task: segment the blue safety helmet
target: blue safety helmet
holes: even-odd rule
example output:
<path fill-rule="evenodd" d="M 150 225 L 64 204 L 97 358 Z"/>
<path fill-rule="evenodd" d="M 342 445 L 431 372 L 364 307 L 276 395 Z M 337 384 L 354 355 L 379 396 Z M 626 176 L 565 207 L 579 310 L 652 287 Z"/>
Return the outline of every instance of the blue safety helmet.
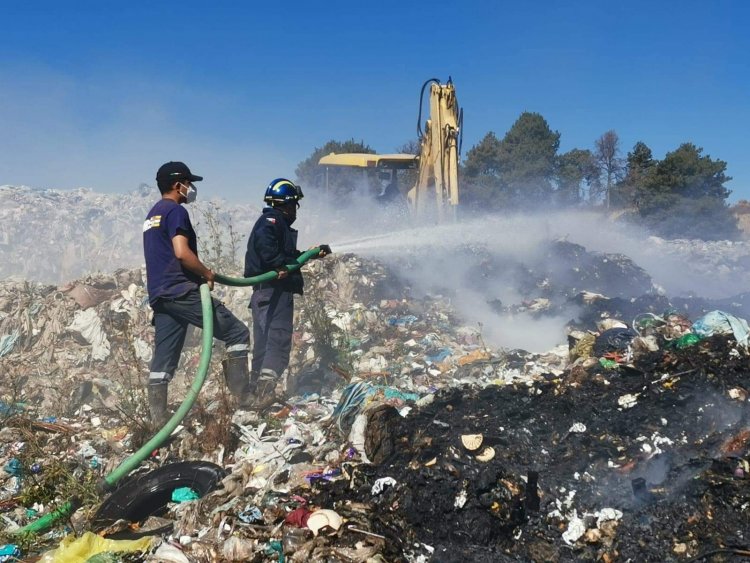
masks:
<path fill-rule="evenodd" d="M 300 186 L 296 185 L 288 179 L 282 178 L 277 178 L 270 183 L 265 191 L 264 201 L 270 205 L 282 205 L 291 202 L 297 202 L 304 197 Z"/>

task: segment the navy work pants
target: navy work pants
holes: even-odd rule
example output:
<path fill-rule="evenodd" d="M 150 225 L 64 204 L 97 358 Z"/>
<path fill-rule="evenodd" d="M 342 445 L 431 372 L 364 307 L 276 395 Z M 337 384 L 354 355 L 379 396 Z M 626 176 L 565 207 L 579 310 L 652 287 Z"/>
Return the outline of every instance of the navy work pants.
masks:
<path fill-rule="evenodd" d="M 252 311 L 253 325 L 253 347 L 252 370 L 258 374 L 264 369 L 272 369 L 277 376 L 281 376 L 284 370 L 288 367 L 292 342 L 294 298 L 293 293 L 277 288 L 263 288 L 253 290 L 250 306 Z"/>
<path fill-rule="evenodd" d="M 171 299 L 160 298 L 153 304 L 155 333 L 155 352 L 151 363 L 149 380 L 150 384 L 168 383 L 172 378 L 176 370 L 186 335 L 188 324 L 202 328 L 202 309 L 200 291 L 195 289 L 180 297 Z M 214 337 L 224 342 L 229 356 L 247 355 L 249 347 L 249 331 L 246 325 L 232 314 L 223 304 L 213 297 L 213 311 Z"/>

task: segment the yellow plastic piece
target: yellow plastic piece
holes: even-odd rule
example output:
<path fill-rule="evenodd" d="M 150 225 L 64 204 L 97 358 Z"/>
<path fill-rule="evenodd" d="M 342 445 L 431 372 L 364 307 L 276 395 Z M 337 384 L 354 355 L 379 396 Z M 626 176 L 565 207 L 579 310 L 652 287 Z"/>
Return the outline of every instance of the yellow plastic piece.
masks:
<path fill-rule="evenodd" d="M 467 365 L 475 362 L 484 361 L 490 360 L 492 356 L 488 351 L 482 349 L 478 349 L 470 353 L 461 357 L 457 361 L 457 365 L 462 366 Z"/>
<path fill-rule="evenodd" d="M 476 456 L 476 460 L 483 462 L 488 462 L 492 460 L 495 456 L 495 452 L 494 448 L 490 447 L 486 447 L 480 454 Z"/>
<path fill-rule="evenodd" d="M 481 447 L 483 440 L 482 434 L 467 434 L 461 436 L 461 441 L 463 445 L 467 450 L 472 451 L 476 451 Z"/>
<path fill-rule="evenodd" d="M 112 540 L 101 537 L 91 532 L 87 532 L 77 539 L 74 535 L 66 536 L 57 548 L 44 554 L 38 563 L 81 563 L 98 554 L 108 552 L 140 552 L 148 550 L 151 546 L 152 538 L 146 537 L 136 540 Z"/>

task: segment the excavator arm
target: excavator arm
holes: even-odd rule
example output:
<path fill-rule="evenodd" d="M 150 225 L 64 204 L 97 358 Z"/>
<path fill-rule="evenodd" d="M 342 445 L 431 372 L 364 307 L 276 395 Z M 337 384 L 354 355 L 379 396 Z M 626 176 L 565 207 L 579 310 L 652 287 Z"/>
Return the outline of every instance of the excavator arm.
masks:
<path fill-rule="evenodd" d="M 455 218 L 455 210 L 459 202 L 458 167 L 462 113 L 458 105 L 454 85 L 450 79 L 446 84 L 442 84 L 435 78 L 424 83 L 420 97 L 420 116 L 418 120 L 418 132 L 420 144 L 418 183 L 408 192 L 408 199 L 415 215 L 419 218 L 427 218 L 434 216 L 437 221 L 442 222 Z M 426 121 L 424 133 L 421 129 L 421 107 L 424 90 L 428 84 L 430 88 L 430 119 Z"/>

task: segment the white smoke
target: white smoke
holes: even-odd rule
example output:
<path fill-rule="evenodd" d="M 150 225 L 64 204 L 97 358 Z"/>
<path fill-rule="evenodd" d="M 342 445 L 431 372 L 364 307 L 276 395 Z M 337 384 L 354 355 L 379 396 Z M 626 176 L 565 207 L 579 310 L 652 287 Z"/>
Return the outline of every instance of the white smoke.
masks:
<path fill-rule="evenodd" d="M 601 213 L 578 211 L 550 211 L 534 214 L 503 214 L 470 216 L 456 222 L 427 226 L 409 226 L 412 221 L 408 216 L 395 216 L 366 198 L 343 205 L 329 202 L 322 196 L 309 198 L 310 216 L 306 235 L 316 242 L 330 242 L 335 252 L 349 252 L 377 259 L 389 265 L 419 294 L 449 288 L 453 302 L 468 323 L 481 323 L 485 337 L 495 345 L 541 352 L 565 341 L 564 325 L 574 317 L 576 312 L 572 307 L 556 316 L 499 315 L 487 302 L 496 299 L 505 304 L 518 304 L 523 298 L 523 288 L 511 286 L 512 278 L 501 274 L 488 281 L 477 268 L 477 257 L 472 250 L 486 251 L 494 262 L 532 264 L 543 258 L 542 253 L 550 242 L 561 239 L 584 246 L 589 251 L 626 255 L 648 272 L 655 285 L 671 297 L 693 295 L 711 298 L 729 297 L 744 291 L 750 281 L 750 275 L 740 259 L 750 253 L 750 245 L 744 243 L 689 241 L 663 241 L 631 226 L 614 222 Z M 555 269 L 554 257 L 546 257 L 546 266 Z M 303 211 L 300 221 L 307 223 Z"/>

